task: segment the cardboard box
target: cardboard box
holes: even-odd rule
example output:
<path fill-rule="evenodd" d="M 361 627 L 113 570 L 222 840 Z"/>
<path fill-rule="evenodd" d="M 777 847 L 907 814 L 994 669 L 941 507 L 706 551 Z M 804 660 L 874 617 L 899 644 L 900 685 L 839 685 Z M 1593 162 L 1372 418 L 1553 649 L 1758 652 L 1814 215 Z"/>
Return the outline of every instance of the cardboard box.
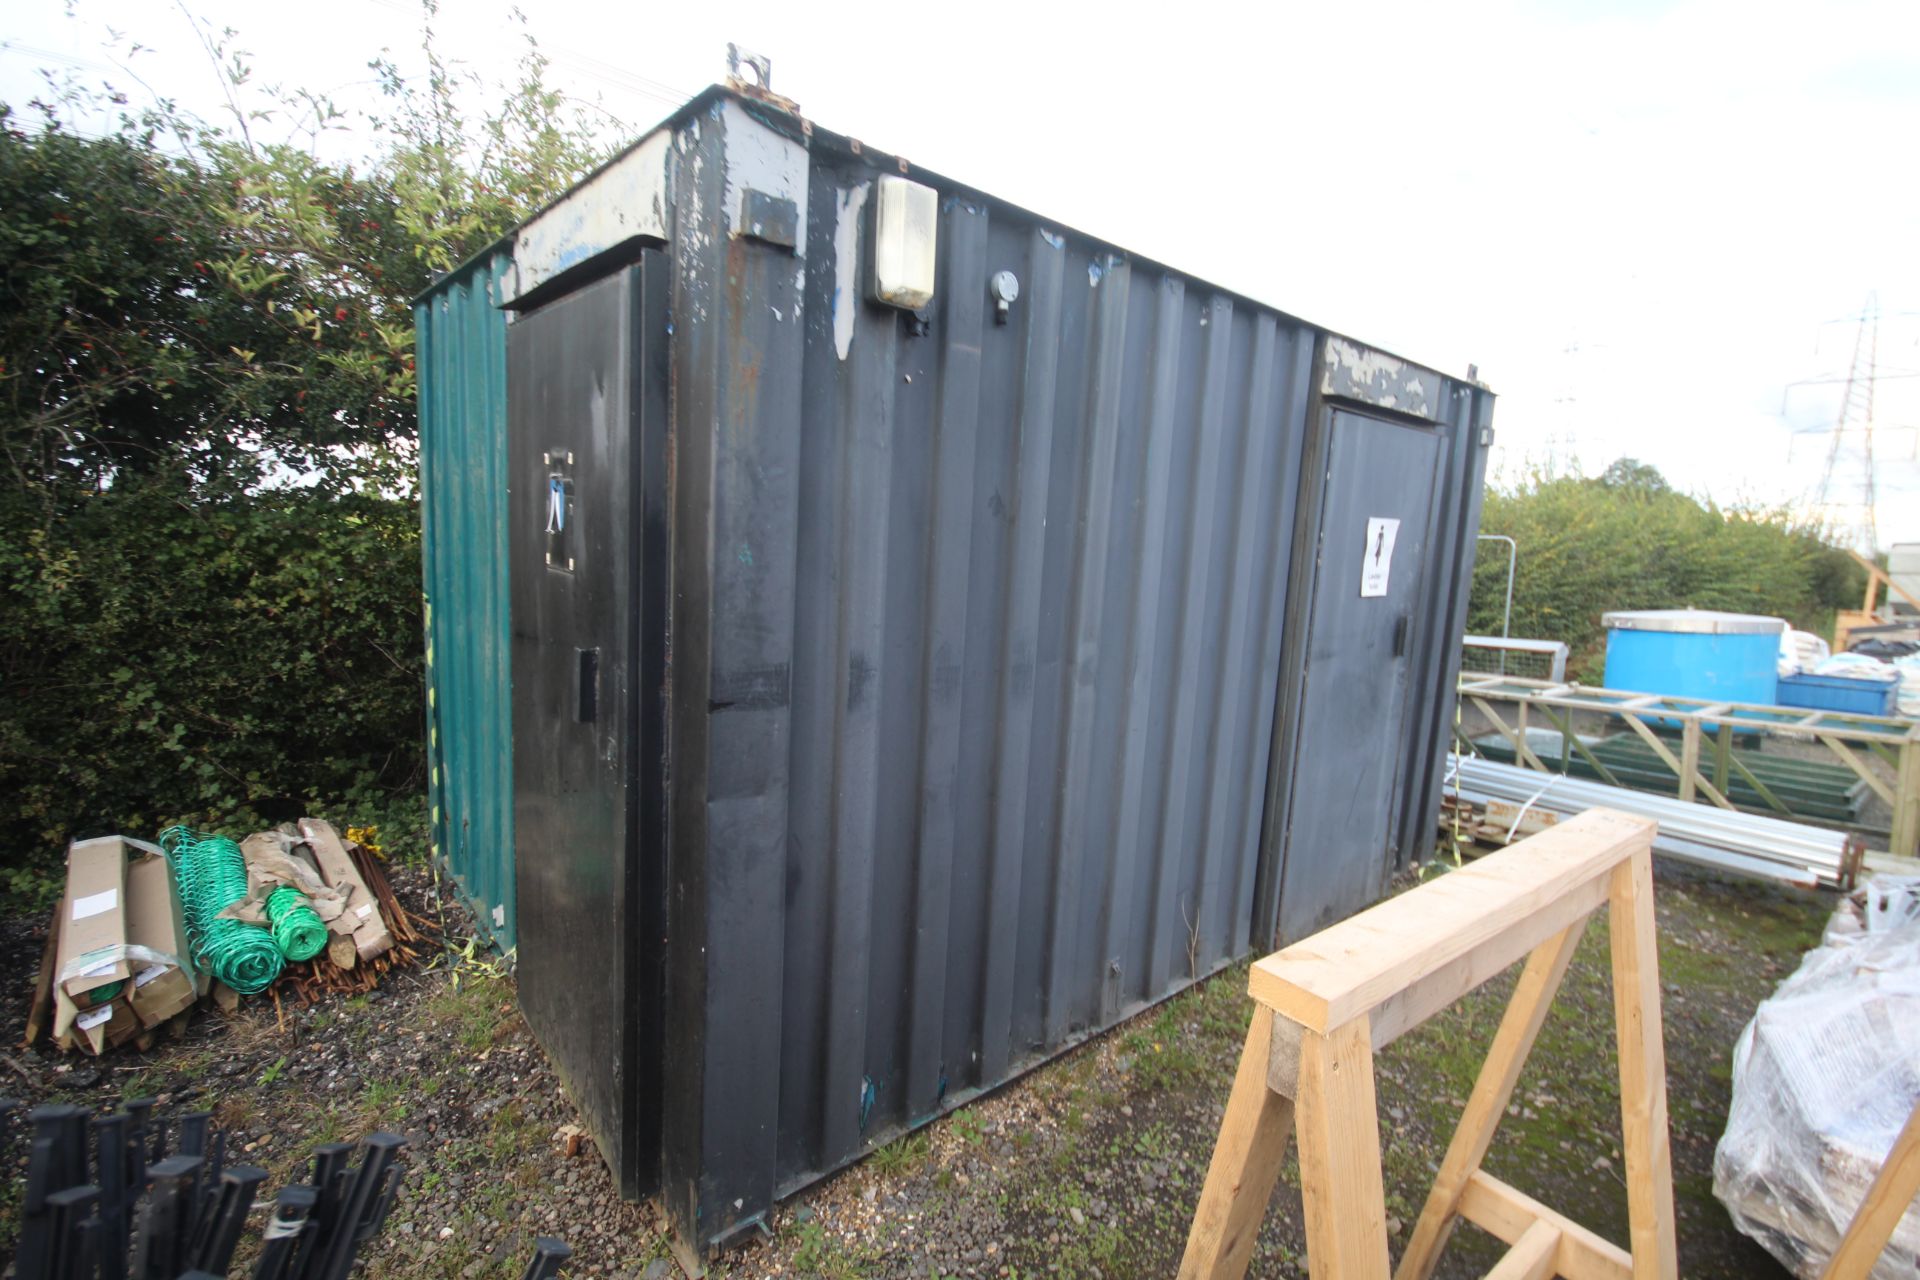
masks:
<path fill-rule="evenodd" d="M 132 1011 L 142 1027 L 154 1027 L 194 1005 L 202 992 L 192 967 L 181 902 L 172 874 L 164 857 L 148 854 L 137 858 L 127 867 L 128 939 L 133 946 L 172 959 L 178 963 L 156 962 L 150 954 L 133 957 L 129 999 Z"/>
<path fill-rule="evenodd" d="M 119 836 L 114 836 L 74 842 L 69 848 L 66 890 L 60 910 L 60 937 L 55 970 L 56 994 L 66 996 L 78 1010 L 87 1010 L 97 1002 L 93 992 L 115 983 L 125 984 L 133 976 L 123 953 L 127 939 L 126 883 L 127 846 Z"/>
<path fill-rule="evenodd" d="M 111 866 L 124 874 L 124 848 L 117 838 L 77 843 L 70 851 L 69 891 L 63 898 L 50 930 L 50 946 L 55 960 L 48 972 L 52 1011 L 51 1034 L 60 1049 L 80 1049 L 95 1056 L 134 1037 L 142 1029 L 130 1006 L 126 979 L 111 1000 L 99 1000 L 97 994 L 115 979 L 111 968 L 84 962 L 91 952 L 104 951 L 122 972 L 128 970 L 122 946 L 88 947 L 102 936 L 98 918 L 108 916 L 123 921 L 127 911 L 121 893 L 111 907 L 104 905 L 103 885 L 109 869 L 108 856 L 119 861 Z M 82 971 L 101 970 L 60 982 L 61 965 L 79 958 Z M 76 922 L 74 904 L 76 896 L 83 906 Z M 80 876 L 72 874 L 76 863 L 80 864 Z M 68 988 L 79 988 L 78 999 Z M 93 903 L 86 902 L 89 893 L 94 895 Z"/>
<path fill-rule="evenodd" d="M 84 1011 L 77 1009 L 63 991 L 55 990 L 55 1017 L 56 1043 L 63 1049 L 79 1048 L 94 1056 L 126 1042 L 139 1033 L 142 1025 L 132 1011 L 127 996 L 119 996 L 107 1003 Z"/>
<path fill-rule="evenodd" d="M 352 937 L 359 960 L 369 960 L 393 947 L 393 938 L 374 897 L 356 868 L 334 828 L 323 820 L 304 818 L 298 824 L 302 838 L 314 856 L 324 880 L 347 894 L 346 910 L 328 924 L 332 934 Z"/>

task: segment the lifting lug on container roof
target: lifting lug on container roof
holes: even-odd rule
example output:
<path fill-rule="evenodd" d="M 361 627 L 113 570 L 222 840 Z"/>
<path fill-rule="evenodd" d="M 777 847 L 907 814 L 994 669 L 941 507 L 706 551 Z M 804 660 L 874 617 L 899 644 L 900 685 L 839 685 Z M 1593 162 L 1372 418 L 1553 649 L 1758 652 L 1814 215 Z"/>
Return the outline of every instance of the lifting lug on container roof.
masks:
<path fill-rule="evenodd" d="M 727 87 L 742 96 L 777 107 L 798 117 L 800 110 L 798 103 L 771 90 L 771 59 L 731 42 L 727 46 L 728 75 Z M 751 72 L 751 77 L 741 75 L 743 65 Z"/>
<path fill-rule="evenodd" d="M 730 84 L 743 88 L 744 80 L 740 71 L 744 64 L 753 74 L 755 86 L 762 90 L 771 91 L 771 61 L 769 57 L 757 54 L 733 42 L 727 44 L 727 58 Z"/>

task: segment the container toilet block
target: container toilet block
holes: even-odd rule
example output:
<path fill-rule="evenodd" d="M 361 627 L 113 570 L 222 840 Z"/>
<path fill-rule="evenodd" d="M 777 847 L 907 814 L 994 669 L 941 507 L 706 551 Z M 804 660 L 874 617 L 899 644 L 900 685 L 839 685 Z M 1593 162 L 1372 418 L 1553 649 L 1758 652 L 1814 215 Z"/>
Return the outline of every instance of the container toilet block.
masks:
<path fill-rule="evenodd" d="M 1781 618 L 1704 610 L 1611 611 L 1602 617 L 1607 633 L 1605 685 L 1611 689 L 1724 702 L 1770 705 L 1774 704 L 1780 637 L 1787 627 Z"/>

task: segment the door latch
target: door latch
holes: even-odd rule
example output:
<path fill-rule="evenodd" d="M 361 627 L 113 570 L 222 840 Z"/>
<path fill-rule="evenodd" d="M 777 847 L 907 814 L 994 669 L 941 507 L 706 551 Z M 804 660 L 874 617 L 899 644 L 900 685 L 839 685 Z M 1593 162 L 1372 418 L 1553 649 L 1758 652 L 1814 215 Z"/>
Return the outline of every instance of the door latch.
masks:
<path fill-rule="evenodd" d="M 543 518 L 546 544 L 545 561 L 548 568 L 570 572 L 575 569 L 575 548 L 578 542 L 572 531 L 574 520 L 574 485 L 571 473 L 574 457 L 571 451 L 549 451 L 543 455 L 543 465 L 547 469 Z"/>

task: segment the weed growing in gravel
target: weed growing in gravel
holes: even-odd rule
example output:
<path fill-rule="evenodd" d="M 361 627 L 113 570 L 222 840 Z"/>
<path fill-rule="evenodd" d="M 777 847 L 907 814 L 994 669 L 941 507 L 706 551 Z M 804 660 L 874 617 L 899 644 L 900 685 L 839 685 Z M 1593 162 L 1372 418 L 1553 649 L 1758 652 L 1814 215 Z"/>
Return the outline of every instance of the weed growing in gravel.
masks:
<path fill-rule="evenodd" d="M 873 1153 L 872 1160 L 875 1171 L 886 1178 L 917 1169 L 924 1165 L 930 1152 L 930 1140 L 924 1131 L 918 1131 L 890 1142 Z"/>
<path fill-rule="evenodd" d="M 433 997 L 429 1004 L 429 1011 L 437 1023 L 450 1029 L 456 1040 L 470 1052 L 479 1053 L 491 1048 L 514 1013 L 511 984 L 501 977 L 483 976 L 449 984 Z"/>
<path fill-rule="evenodd" d="M 405 1098 L 407 1091 L 401 1084 L 391 1081 L 373 1081 L 368 1084 L 363 1094 L 363 1125 L 375 1128 L 391 1127 L 404 1121 L 410 1110 Z"/>
<path fill-rule="evenodd" d="M 821 1223 L 817 1219 L 802 1225 L 800 1232 L 800 1242 L 793 1256 L 794 1269 L 801 1275 L 826 1280 L 860 1280 L 868 1274 L 869 1259 L 863 1251 L 854 1249 L 829 1237 Z"/>
<path fill-rule="evenodd" d="M 120 1094 L 123 1101 L 152 1097 L 155 1091 L 154 1084 L 154 1073 L 148 1070 L 139 1070 L 129 1074 L 121 1085 Z"/>
<path fill-rule="evenodd" d="M 1142 1156 L 1151 1160 L 1165 1158 L 1173 1152 L 1175 1147 L 1168 1125 L 1162 1122 L 1155 1122 L 1136 1132 L 1134 1139 L 1134 1149 Z"/>
<path fill-rule="evenodd" d="M 331 1110 L 324 1110 L 316 1118 L 312 1127 L 311 1137 L 315 1146 L 342 1141 L 343 1131 L 339 1115 Z"/>
<path fill-rule="evenodd" d="M 248 1094 L 237 1092 L 221 1098 L 213 1107 L 213 1124 L 218 1128 L 235 1132 L 245 1132 L 254 1128 L 260 1118 L 256 1100 Z"/>
<path fill-rule="evenodd" d="M 954 1132 L 964 1141 L 970 1145 L 978 1145 L 985 1139 L 981 1118 L 970 1110 L 963 1110 L 956 1113 L 951 1121 Z"/>
<path fill-rule="evenodd" d="M 489 1146 L 495 1158 L 504 1160 L 530 1149 L 538 1138 L 537 1127 L 528 1117 L 522 1101 L 514 1100 L 501 1107 L 494 1117 L 489 1129 Z"/>

